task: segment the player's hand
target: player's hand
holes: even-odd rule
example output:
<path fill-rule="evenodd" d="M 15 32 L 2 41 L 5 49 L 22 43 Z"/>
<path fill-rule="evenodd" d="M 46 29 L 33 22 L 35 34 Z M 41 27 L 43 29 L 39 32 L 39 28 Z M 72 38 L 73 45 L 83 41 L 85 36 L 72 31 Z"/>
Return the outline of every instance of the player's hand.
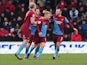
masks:
<path fill-rule="evenodd" d="M 45 11 L 47 10 L 43 10 L 43 13 L 47 12 Z"/>
<path fill-rule="evenodd" d="M 37 21 L 36 20 L 33 24 L 33 26 L 36 26 L 37 25 Z"/>
<path fill-rule="evenodd" d="M 42 32 L 39 32 L 39 36 L 43 35 L 42 34 Z"/>
<path fill-rule="evenodd" d="M 76 28 L 73 28 L 73 30 L 78 31 Z"/>

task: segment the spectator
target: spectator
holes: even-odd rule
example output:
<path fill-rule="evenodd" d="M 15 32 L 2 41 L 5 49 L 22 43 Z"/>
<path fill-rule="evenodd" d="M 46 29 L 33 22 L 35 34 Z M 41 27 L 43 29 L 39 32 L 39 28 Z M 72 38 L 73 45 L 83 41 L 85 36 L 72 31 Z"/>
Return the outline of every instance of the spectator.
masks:
<path fill-rule="evenodd" d="M 22 18 L 26 17 L 25 16 L 25 10 L 26 9 L 22 8 L 21 9 L 18 13 L 18 15 Z"/>
<path fill-rule="evenodd" d="M 19 24 L 16 24 L 15 28 L 15 32 L 17 35 L 17 33 L 20 28 Z"/>
<path fill-rule="evenodd" d="M 86 21 L 82 21 L 82 28 L 84 32 L 85 38 L 85 42 L 87 39 L 87 25 Z"/>
<path fill-rule="evenodd" d="M 83 13 L 82 12 L 81 20 L 87 20 L 87 12 Z"/>
<path fill-rule="evenodd" d="M 4 20 L 5 14 L 3 13 L 1 13 L 1 17 L 0 15 L 1 19 L 2 23 Z"/>
<path fill-rule="evenodd" d="M 71 9 L 77 7 L 77 3 L 75 1 L 71 1 L 69 5 L 68 9 Z"/>
<path fill-rule="evenodd" d="M 86 21 L 82 21 L 82 28 L 85 33 L 87 33 L 87 25 Z"/>
<path fill-rule="evenodd" d="M 80 2 L 78 4 L 78 9 L 84 5 L 82 4 L 84 3 Z"/>
<path fill-rule="evenodd" d="M 8 36 L 12 36 L 14 35 L 7 30 L 3 28 L 0 28 L 0 36 L 3 37 Z"/>
<path fill-rule="evenodd" d="M 82 41 L 82 37 L 79 33 L 78 35 L 78 31 L 74 31 L 74 32 L 71 36 L 71 41 Z"/>
<path fill-rule="evenodd" d="M 42 0 L 38 0 L 38 2 L 37 2 L 40 6 L 41 7 L 45 6 L 44 5 L 43 1 Z"/>
<path fill-rule="evenodd" d="M 81 19 L 82 18 L 78 18 L 78 20 L 76 22 L 78 27 L 76 28 L 79 29 L 77 28 L 82 24 Z"/>
<path fill-rule="evenodd" d="M 84 5 L 85 11 L 87 11 L 87 1 L 83 3 L 85 4 Z"/>
<path fill-rule="evenodd" d="M 5 14 L 3 13 L 1 13 L 0 20 L 0 28 L 4 27 L 3 26 L 4 18 Z"/>
<path fill-rule="evenodd" d="M 9 22 L 7 17 L 4 17 L 4 21 L 3 25 L 5 29 L 9 30 L 8 23 Z"/>
<path fill-rule="evenodd" d="M 8 19 L 9 21 L 10 17 L 10 12 L 11 12 L 9 8 L 7 9 L 6 9 L 4 13 L 5 13 L 5 15 Z"/>
<path fill-rule="evenodd" d="M 23 3 L 21 4 L 19 4 L 20 9 L 21 8 L 24 8 L 25 6 L 25 4 Z"/>
<path fill-rule="evenodd" d="M 12 19 L 16 17 L 15 13 L 14 12 L 10 12 L 10 21 L 14 20 Z"/>
<path fill-rule="evenodd" d="M 21 27 L 22 22 L 23 24 L 23 19 L 19 16 L 17 18 L 17 22 Z"/>
<path fill-rule="evenodd" d="M 13 33 L 14 32 L 14 28 L 12 27 L 12 23 L 10 21 L 8 24 L 9 32 Z"/>
<path fill-rule="evenodd" d="M 65 33 L 63 41 L 70 41 L 70 37 L 66 34 Z"/>
<path fill-rule="evenodd" d="M 85 41 L 85 34 L 84 36 L 85 33 L 82 28 L 82 26 L 78 26 L 78 29 L 79 33 L 82 37 L 83 41 Z"/>
<path fill-rule="evenodd" d="M 65 0 L 60 0 L 60 4 L 59 2 L 56 8 L 61 8 L 63 11 L 66 6 Z"/>
<path fill-rule="evenodd" d="M 0 3 L 0 14 L 4 12 L 5 11 L 5 7 L 3 6 L 1 0 Z"/>
<path fill-rule="evenodd" d="M 66 8 L 64 8 L 63 12 L 62 10 L 63 14 L 61 14 L 69 19 L 68 9 Z"/>
<path fill-rule="evenodd" d="M 74 21 L 73 24 L 74 27 L 77 28 L 78 28 L 78 26 L 77 21 Z"/>
<path fill-rule="evenodd" d="M 79 9 L 79 17 L 83 16 L 81 15 L 84 14 L 85 10 L 83 6 L 82 5 Z"/>
<path fill-rule="evenodd" d="M 3 23 L 1 21 L 1 17 L 0 20 L 0 29 Z"/>
<path fill-rule="evenodd" d="M 17 22 L 15 17 L 11 20 L 12 24 L 12 27 L 15 28 Z"/>
<path fill-rule="evenodd" d="M 1 39 L 0 40 L 3 41 L 11 41 L 14 35 L 15 34 L 11 33 L 7 30 L 3 28 L 0 28 L 0 37 Z"/>
<path fill-rule="evenodd" d="M 78 18 L 79 11 L 74 7 L 69 11 L 70 18 L 73 20 L 77 20 Z"/>
<path fill-rule="evenodd" d="M 6 3 L 6 10 L 8 7 L 11 11 L 15 11 L 15 7 L 13 3 L 12 5 L 12 1 L 10 0 Z"/>
<path fill-rule="evenodd" d="M 0 37 L 3 37 L 8 35 L 8 30 L 4 29 L 5 28 L 0 28 Z"/>

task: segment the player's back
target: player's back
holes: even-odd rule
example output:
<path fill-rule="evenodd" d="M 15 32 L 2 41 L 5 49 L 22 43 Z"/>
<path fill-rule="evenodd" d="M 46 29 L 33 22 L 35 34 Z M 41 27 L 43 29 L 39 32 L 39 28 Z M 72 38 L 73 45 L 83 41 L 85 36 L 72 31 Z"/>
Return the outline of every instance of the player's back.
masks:
<path fill-rule="evenodd" d="M 26 14 L 25 19 L 24 17 L 24 22 L 21 27 L 21 28 L 26 29 L 28 29 L 30 24 L 30 19 L 31 17 L 35 17 L 34 12 L 31 10 L 29 10 Z"/>

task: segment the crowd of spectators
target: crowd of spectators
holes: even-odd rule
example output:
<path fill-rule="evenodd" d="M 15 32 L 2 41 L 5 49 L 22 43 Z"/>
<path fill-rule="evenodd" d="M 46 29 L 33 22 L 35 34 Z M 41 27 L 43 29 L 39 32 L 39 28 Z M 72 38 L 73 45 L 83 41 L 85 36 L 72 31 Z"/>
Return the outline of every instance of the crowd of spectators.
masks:
<path fill-rule="evenodd" d="M 73 25 L 74 27 L 78 29 L 78 33 L 75 33 L 75 30 L 73 33 L 73 30 L 67 25 L 65 25 L 64 30 L 65 30 L 64 35 L 64 41 L 87 41 L 87 1 L 85 0 L 35 0 L 35 4 L 36 3 L 38 8 L 40 8 L 41 13 L 44 9 L 48 9 L 49 10 L 54 14 L 56 8 L 61 8 L 63 12 L 63 15 L 66 16 Z M 19 30 L 21 25 L 22 25 L 25 15 L 28 10 L 29 0 L 0 0 L 0 41 L 19 41 L 23 40 L 19 38 L 17 34 L 18 30 Z M 47 39 L 48 41 L 52 41 L 52 27 L 53 25 L 51 24 L 48 31 L 47 35 Z"/>

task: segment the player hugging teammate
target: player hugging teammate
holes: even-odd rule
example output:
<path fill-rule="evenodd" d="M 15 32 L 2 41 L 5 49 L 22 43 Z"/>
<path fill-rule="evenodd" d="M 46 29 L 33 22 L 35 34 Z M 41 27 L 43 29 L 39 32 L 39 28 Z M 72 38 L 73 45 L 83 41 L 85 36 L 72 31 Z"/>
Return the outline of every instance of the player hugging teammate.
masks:
<path fill-rule="evenodd" d="M 24 47 L 26 46 L 25 54 L 24 59 L 24 60 L 28 59 L 30 55 L 34 48 L 36 48 L 35 51 L 34 55 L 34 59 L 35 59 L 39 60 L 45 46 L 46 42 L 46 34 L 49 27 L 49 22 L 50 24 L 49 20 L 52 18 L 54 26 L 53 27 L 53 41 L 55 44 L 55 52 L 53 58 L 54 59 L 55 59 L 59 56 L 58 55 L 60 44 L 63 40 L 64 30 L 64 25 L 67 24 L 71 27 L 74 29 L 72 30 L 78 30 L 76 29 L 72 26 L 72 25 L 68 20 L 66 17 L 62 16 L 62 10 L 60 8 L 56 9 L 56 12 L 53 16 L 50 11 L 44 10 L 43 12 L 44 16 L 40 16 L 40 12 L 39 9 L 36 8 L 36 4 L 35 3 L 31 3 L 30 5 L 30 9 L 26 14 L 24 21 L 24 22 L 21 27 L 20 30 L 19 37 L 23 39 L 23 43 L 21 44 L 19 48 L 15 54 L 15 55 L 19 60 L 23 60 L 22 59 L 20 56 L 20 54 Z M 34 42 L 34 44 L 31 43 Z"/>

